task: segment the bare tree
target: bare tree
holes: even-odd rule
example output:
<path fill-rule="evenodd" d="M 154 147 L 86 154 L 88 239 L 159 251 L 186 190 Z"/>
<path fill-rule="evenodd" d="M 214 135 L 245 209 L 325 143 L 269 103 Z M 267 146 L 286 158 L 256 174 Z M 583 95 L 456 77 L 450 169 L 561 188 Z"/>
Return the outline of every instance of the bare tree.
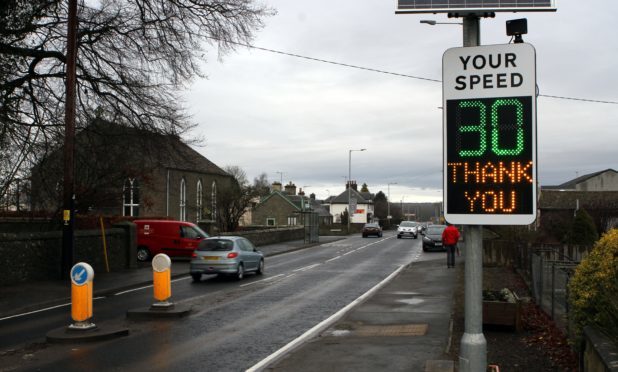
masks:
<path fill-rule="evenodd" d="M 205 46 L 209 44 L 218 46 L 219 57 L 232 50 L 236 43 L 249 43 L 255 32 L 263 27 L 262 18 L 275 14 L 273 10 L 252 0 L 101 0 L 97 2 L 81 0 L 78 11 L 77 94 L 77 128 L 83 128 L 95 117 L 153 132 L 181 135 L 191 128 L 192 124 L 180 104 L 178 93 L 192 78 L 205 76 L 198 66 L 205 58 Z M 4 192 L 11 179 L 37 162 L 39 157 L 63 141 L 65 59 L 66 50 L 67 0 L 1 0 L 0 5 L 0 145 L 0 193 Z"/>

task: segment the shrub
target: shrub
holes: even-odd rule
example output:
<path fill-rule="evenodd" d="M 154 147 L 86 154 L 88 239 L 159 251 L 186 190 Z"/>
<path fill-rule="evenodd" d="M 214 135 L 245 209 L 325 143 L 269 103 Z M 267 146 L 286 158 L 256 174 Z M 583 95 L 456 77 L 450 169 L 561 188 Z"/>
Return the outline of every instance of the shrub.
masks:
<path fill-rule="evenodd" d="M 574 244 L 591 246 L 598 239 L 598 235 L 595 224 L 589 213 L 582 209 L 577 211 L 577 212 L 570 230 L 568 241 L 570 244 Z"/>
<path fill-rule="evenodd" d="M 603 236 L 594 246 L 591 252 L 577 267 L 574 276 L 569 284 L 570 319 L 573 325 L 573 340 L 576 344 L 580 344 L 583 327 L 587 325 L 594 325 L 609 336 L 613 341 L 618 343 L 618 229 L 612 229 Z"/>

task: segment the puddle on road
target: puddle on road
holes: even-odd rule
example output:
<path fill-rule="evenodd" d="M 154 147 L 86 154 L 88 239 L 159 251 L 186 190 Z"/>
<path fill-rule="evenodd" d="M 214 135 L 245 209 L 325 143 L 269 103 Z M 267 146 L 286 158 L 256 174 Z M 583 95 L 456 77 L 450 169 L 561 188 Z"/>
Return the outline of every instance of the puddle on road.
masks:
<path fill-rule="evenodd" d="M 395 301 L 398 302 L 410 305 L 417 305 L 422 303 L 426 301 L 420 298 L 408 298 L 406 299 L 400 299 Z"/>
<path fill-rule="evenodd" d="M 338 337 L 346 336 L 350 334 L 352 332 L 349 330 L 333 330 L 329 332 L 330 337 L 331 336 Z"/>

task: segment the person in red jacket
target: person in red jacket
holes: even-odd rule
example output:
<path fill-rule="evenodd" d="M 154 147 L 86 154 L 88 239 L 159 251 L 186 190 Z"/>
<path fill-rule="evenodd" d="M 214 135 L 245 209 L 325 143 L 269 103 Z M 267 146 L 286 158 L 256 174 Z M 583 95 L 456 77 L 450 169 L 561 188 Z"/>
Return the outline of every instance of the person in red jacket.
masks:
<path fill-rule="evenodd" d="M 460 234 L 457 228 L 448 222 L 446 227 L 442 234 L 442 242 L 445 247 L 447 251 L 447 268 L 455 267 L 455 253 Z"/>

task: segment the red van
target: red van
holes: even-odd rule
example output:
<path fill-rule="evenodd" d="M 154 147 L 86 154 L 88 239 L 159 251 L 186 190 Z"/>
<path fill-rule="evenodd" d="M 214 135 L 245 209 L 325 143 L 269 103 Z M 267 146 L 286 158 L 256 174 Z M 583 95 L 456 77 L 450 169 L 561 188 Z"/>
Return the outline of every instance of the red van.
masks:
<path fill-rule="evenodd" d="M 161 220 L 135 220 L 134 222 L 137 226 L 137 259 L 140 261 L 147 261 L 155 255 L 159 253 L 164 253 L 171 257 L 190 257 L 200 241 L 209 236 L 196 225 L 192 223 L 183 221 Z"/>

